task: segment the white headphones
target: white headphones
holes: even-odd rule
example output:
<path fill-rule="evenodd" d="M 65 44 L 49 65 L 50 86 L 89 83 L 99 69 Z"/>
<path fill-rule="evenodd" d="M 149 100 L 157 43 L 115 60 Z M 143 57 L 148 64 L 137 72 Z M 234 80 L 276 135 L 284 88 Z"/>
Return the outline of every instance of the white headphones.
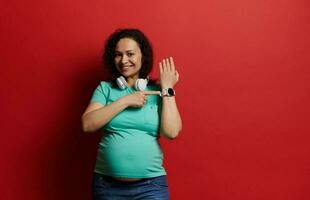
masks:
<path fill-rule="evenodd" d="M 137 79 L 134 86 L 137 91 L 144 91 L 146 88 L 148 82 L 148 78 L 146 79 Z M 116 79 L 116 82 L 120 89 L 124 90 L 124 89 L 128 87 L 128 84 L 126 80 L 123 76 L 121 76 Z"/>

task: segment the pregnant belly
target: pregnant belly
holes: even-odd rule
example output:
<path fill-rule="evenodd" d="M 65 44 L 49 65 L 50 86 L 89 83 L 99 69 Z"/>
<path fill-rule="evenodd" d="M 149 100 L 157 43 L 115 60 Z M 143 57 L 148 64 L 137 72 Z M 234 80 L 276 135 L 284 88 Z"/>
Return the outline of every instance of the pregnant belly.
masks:
<path fill-rule="evenodd" d="M 147 174 L 151 173 L 162 168 L 162 153 L 159 145 L 156 138 L 147 134 L 141 134 L 131 135 L 124 137 L 124 135 L 112 134 L 108 137 L 104 138 L 100 144 L 99 149 L 98 159 L 103 166 L 104 170 L 115 177 L 122 178 L 134 177 L 137 178 L 142 177 Z"/>

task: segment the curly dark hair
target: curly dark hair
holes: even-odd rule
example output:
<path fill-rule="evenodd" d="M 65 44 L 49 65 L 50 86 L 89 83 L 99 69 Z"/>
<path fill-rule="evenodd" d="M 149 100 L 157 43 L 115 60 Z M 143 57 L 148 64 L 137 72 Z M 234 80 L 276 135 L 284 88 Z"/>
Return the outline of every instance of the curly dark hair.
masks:
<path fill-rule="evenodd" d="M 132 39 L 137 42 L 140 48 L 142 55 L 142 64 L 141 69 L 139 74 L 139 78 L 147 78 L 153 67 L 153 51 L 152 46 L 150 42 L 143 32 L 137 29 L 118 29 L 110 35 L 105 44 L 104 51 L 103 55 L 102 56 L 104 67 L 106 67 L 111 74 L 113 76 L 110 78 L 115 78 L 121 76 L 121 75 L 116 68 L 114 59 L 115 57 L 115 49 L 117 44 L 119 40 L 124 38 L 128 38 Z"/>

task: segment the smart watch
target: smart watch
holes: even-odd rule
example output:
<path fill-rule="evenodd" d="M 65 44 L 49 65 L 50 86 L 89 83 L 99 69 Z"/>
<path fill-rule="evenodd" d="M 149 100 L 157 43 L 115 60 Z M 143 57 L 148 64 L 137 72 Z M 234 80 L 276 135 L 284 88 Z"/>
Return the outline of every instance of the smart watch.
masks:
<path fill-rule="evenodd" d="M 165 88 L 167 89 L 162 89 L 161 96 L 164 97 L 165 96 L 170 97 L 175 96 L 175 90 L 172 88 Z"/>

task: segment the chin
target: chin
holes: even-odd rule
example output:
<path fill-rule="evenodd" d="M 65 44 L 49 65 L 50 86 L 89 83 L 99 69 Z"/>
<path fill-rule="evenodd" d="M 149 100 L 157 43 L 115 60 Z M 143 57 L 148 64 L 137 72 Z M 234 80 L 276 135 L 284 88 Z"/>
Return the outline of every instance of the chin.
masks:
<path fill-rule="evenodd" d="M 130 76 L 130 74 L 126 73 L 121 73 L 122 76 L 126 78 Z"/>
<path fill-rule="evenodd" d="M 125 73 L 127 72 L 123 73 L 125 72 L 121 73 L 122 75 L 122 76 L 126 77 L 126 78 L 135 76 L 137 74 L 133 73 L 127 73 L 129 72 Z"/>

